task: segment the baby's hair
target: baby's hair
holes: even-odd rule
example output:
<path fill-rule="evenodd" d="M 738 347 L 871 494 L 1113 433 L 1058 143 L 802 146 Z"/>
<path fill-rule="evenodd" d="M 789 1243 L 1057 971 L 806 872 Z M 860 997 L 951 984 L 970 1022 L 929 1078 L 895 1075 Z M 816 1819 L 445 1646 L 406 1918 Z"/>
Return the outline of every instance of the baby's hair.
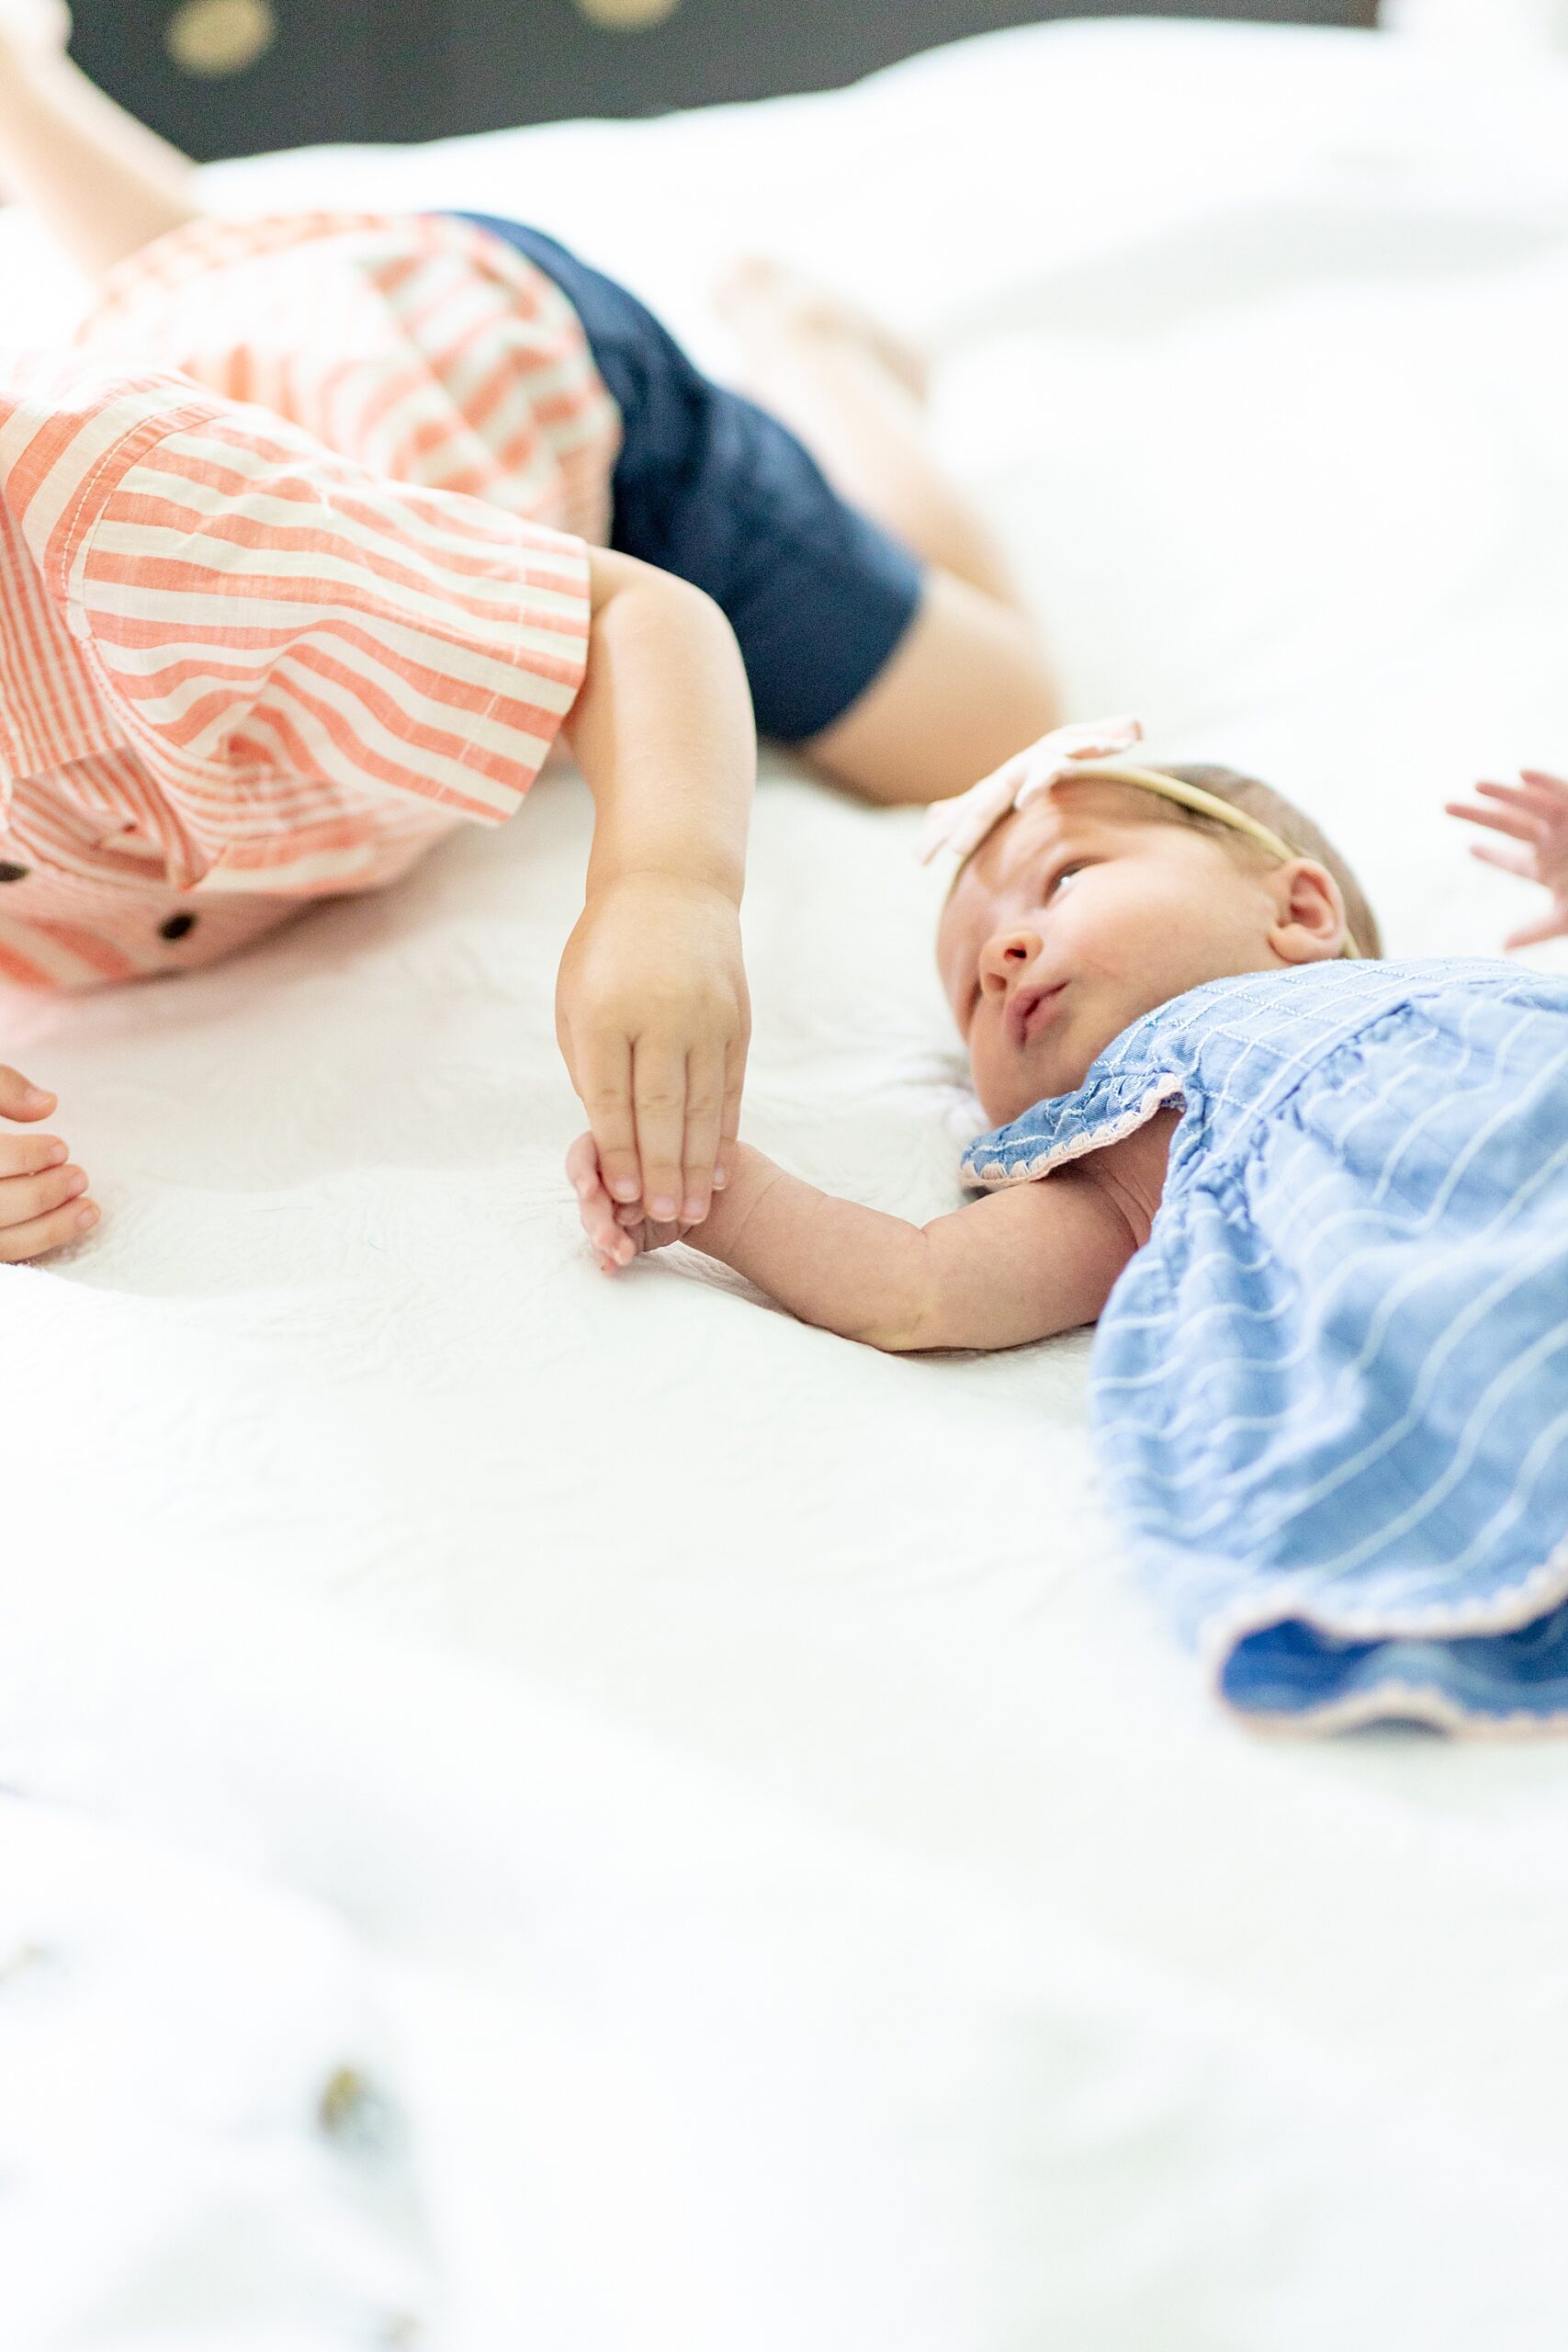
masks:
<path fill-rule="evenodd" d="M 1261 781 L 1224 765 L 1164 765 L 1158 770 L 1224 801 L 1268 827 L 1301 855 L 1321 864 L 1337 881 L 1344 902 L 1348 924 L 1362 957 L 1377 957 L 1382 954 L 1381 933 L 1368 899 L 1351 866 L 1319 827 L 1285 796 Z M 1151 811 L 1157 809 L 1169 820 L 1198 828 L 1233 848 L 1247 848 L 1248 839 L 1213 818 L 1170 801 L 1161 801 L 1152 793 L 1147 795 Z"/>

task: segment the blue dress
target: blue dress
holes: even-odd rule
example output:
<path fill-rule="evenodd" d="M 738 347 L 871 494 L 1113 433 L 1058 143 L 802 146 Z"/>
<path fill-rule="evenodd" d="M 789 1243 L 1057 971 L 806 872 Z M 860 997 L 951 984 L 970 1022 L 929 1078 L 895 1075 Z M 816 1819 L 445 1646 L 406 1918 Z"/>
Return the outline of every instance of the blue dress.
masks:
<path fill-rule="evenodd" d="M 1035 1179 L 1130 1132 L 1167 1103 L 1183 1106 L 1153 1231 L 1111 1291 L 1091 1352 L 1091 1409 L 1107 1471 L 1138 1556 L 1227 1702 L 1250 1718 L 1320 1731 L 1394 1717 L 1472 1731 L 1568 1730 L 1568 981 L 1492 961 L 1324 964 L 1204 985 L 1145 1016 L 1111 1044 L 1078 1089 L 976 1140 L 964 1158 L 967 1180 L 986 1188 Z"/>

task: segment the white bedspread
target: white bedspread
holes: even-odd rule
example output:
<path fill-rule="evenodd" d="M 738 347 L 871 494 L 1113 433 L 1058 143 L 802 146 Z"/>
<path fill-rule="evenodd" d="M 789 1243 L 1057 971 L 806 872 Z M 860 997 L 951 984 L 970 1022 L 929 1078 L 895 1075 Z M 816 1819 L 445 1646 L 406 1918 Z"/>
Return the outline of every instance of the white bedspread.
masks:
<path fill-rule="evenodd" d="M 1123 1572 L 1085 1448 L 1081 1338 L 988 1361 L 890 1362 L 793 1324 L 689 1261 L 602 1283 L 579 1248 L 558 1170 L 574 1108 L 551 1041 L 549 984 L 581 881 L 587 796 L 555 775 L 505 834 L 454 843 L 394 898 L 329 910 L 228 970 L 84 1006 L 6 1002 L 4 1055 L 58 1088 L 107 1219 L 72 1261 L 4 1274 L 0 1879 L 0 2333 L 28 2352 L 334 2352 L 370 2344 L 561 2352 L 1307 2352 L 1559 2351 L 1567 2303 L 1568 1752 L 1382 1736 L 1322 1747 L 1257 1742 L 1220 1720 Z M 456 203 L 530 216 L 632 280 L 719 367 L 704 287 L 737 246 L 781 251 L 940 342 L 942 440 L 1006 534 L 1059 650 L 1075 709 L 1139 708 L 1161 753 L 1253 764 L 1322 811 L 1362 866 L 1401 951 L 1488 948 L 1512 906 L 1439 816 L 1445 794 L 1525 759 L 1568 766 L 1568 68 L 1448 64 L 1357 36 L 1125 22 L 997 35 L 830 96 L 641 125 L 571 125 L 412 151 L 277 157 L 211 173 L 215 203 Z M 772 762 L 758 802 L 746 935 L 758 1012 L 749 1132 L 814 1179 L 914 1215 L 953 1201 L 964 1074 L 928 965 L 931 885 L 906 855 L 914 820 L 863 808 Z M 25 222 L 0 221 L 8 340 L 67 320 L 74 290 Z"/>

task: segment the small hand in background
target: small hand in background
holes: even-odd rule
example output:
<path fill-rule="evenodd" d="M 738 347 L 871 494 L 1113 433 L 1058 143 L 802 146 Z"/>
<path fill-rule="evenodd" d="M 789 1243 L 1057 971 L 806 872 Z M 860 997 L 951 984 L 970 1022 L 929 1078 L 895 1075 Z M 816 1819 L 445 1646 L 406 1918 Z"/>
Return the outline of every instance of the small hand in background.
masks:
<path fill-rule="evenodd" d="M 578 1137 L 567 1155 L 566 1170 L 578 1198 L 583 1229 L 593 1249 L 600 1272 L 613 1274 L 637 1257 L 680 1238 L 691 1227 L 681 1223 L 660 1223 L 648 1218 L 640 1204 L 617 1204 L 606 1190 L 594 1137 L 590 1131 Z"/>
<path fill-rule="evenodd" d="M 1447 812 L 1467 822 L 1504 835 L 1522 845 L 1518 850 L 1504 850 L 1483 842 L 1472 843 L 1472 855 L 1517 877 L 1540 885 L 1551 894 L 1551 905 L 1534 921 L 1513 932 L 1503 944 L 1510 950 L 1568 935 L 1568 781 L 1539 770 L 1523 770 L 1517 786 L 1482 781 L 1474 788 L 1487 805 L 1456 802 L 1446 803 Z"/>
<path fill-rule="evenodd" d="M 82 1169 L 70 1164 L 67 1146 L 53 1135 L 13 1135 L 0 1130 L 0 1263 L 15 1263 L 39 1257 L 78 1239 L 98 1220 L 98 1209 L 82 1197 L 89 1182 Z M 55 1109 L 55 1096 L 32 1085 L 15 1069 L 0 1067 L 0 1118 L 31 1125 Z"/>

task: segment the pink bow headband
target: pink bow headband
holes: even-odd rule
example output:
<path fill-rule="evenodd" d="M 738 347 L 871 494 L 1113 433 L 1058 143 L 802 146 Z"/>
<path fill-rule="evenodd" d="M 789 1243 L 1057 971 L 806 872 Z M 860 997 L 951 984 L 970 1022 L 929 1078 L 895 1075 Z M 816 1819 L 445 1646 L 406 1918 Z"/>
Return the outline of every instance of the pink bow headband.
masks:
<path fill-rule="evenodd" d="M 1097 775 L 1138 786 L 1250 836 L 1283 865 L 1300 854 L 1269 828 L 1235 806 L 1179 778 L 1115 758 L 1144 739 L 1140 722 L 1124 717 L 1063 727 L 1051 731 L 967 791 L 931 806 L 915 854 L 928 864 L 945 852 L 965 862 L 1006 815 L 1044 794 L 1058 782 L 1075 775 Z M 1360 951 L 1347 924 L 1343 956 L 1359 959 Z"/>
<path fill-rule="evenodd" d="M 945 852 L 964 859 L 972 855 L 1003 817 L 1050 789 L 1056 782 L 1082 769 L 1084 763 L 1110 759 L 1142 740 L 1143 729 L 1135 718 L 1120 718 L 1064 727 L 1052 730 L 964 793 L 931 805 L 916 852 L 921 863 L 930 863 Z"/>

